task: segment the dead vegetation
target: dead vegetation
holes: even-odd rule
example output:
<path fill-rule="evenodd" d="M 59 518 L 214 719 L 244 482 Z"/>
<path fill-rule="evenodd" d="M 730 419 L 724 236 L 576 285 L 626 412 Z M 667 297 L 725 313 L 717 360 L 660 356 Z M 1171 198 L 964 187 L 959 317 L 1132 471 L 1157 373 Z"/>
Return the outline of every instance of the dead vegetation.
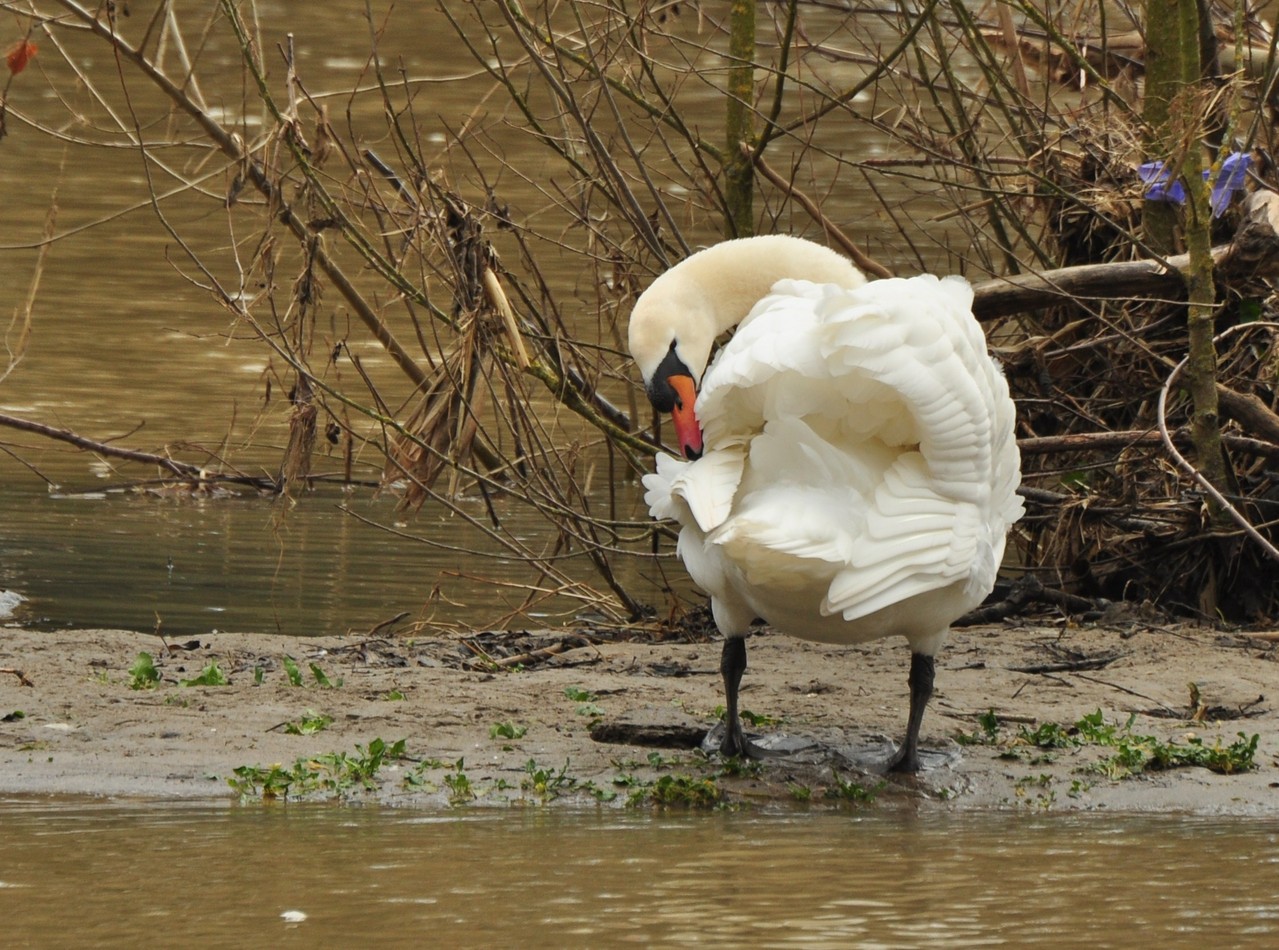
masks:
<path fill-rule="evenodd" d="M 679 615 L 688 604 L 669 588 L 654 552 L 671 550 L 635 502 L 635 480 L 660 438 L 624 357 L 624 321 L 632 301 L 653 275 L 741 219 L 744 199 L 755 229 L 824 236 L 878 273 L 962 272 L 975 282 L 1038 277 L 1066 266 L 1143 262 L 1153 283 L 1134 298 L 1116 270 L 988 322 L 1018 400 L 1030 514 L 1015 537 L 1015 566 L 1053 594 L 1021 594 L 1019 602 L 1065 610 L 1105 600 L 1148 601 L 1170 611 L 1254 621 L 1276 614 L 1276 565 L 1175 462 L 1159 434 L 1159 397 L 1188 349 L 1184 287 L 1161 262 L 1183 248 L 1154 249 L 1143 231 L 1151 187 L 1138 170 L 1151 156 L 1140 102 L 1145 62 L 1139 11 L 1087 3 L 1059 13 L 1037 2 L 877 4 L 788 1 L 759 8 L 747 140 L 724 142 L 729 3 L 590 4 L 497 2 L 422 10 L 366 4 L 359 19 L 362 66 L 354 83 L 330 87 L 321 68 L 294 51 L 307 22 L 225 0 L 210 13 L 163 2 L 144 12 L 63 0 L 0 2 L 37 52 L 4 86 L 4 149 L 18 137 L 50 136 L 89 156 L 103 144 L 137 150 L 155 227 L 169 235 L 173 264 L 272 356 L 262 412 L 275 411 L 273 393 L 287 393 L 287 434 L 277 470 L 263 477 L 214 452 L 193 462 L 136 455 L 192 487 L 237 478 L 288 497 L 328 477 L 396 492 L 406 509 L 448 508 L 472 551 L 528 564 L 526 597 L 498 626 L 534 609 L 597 614 L 608 624 Z M 1216 330 L 1249 325 L 1222 341 L 1218 380 L 1230 503 L 1272 541 L 1279 442 L 1271 293 L 1260 252 L 1247 268 L 1221 273 Z M 1205 143 L 1216 188 L 1227 155 L 1250 155 L 1249 192 L 1273 186 L 1274 38 L 1251 3 L 1214 6 L 1217 44 L 1190 141 Z M 410 62 L 407 47 L 424 24 L 470 55 L 469 69 L 446 77 Z M 1169 437 L 1184 449 L 1187 397 L 1180 383 L 1166 393 Z M 440 116 L 427 93 L 444 82 L 461 87 L 470 109 Z M 1226 247 L 1240 220 L 1241 200 L 1232 188 L 1212 238 Z M 103 441 L 38 429 L 38 420 L 0 417 L 0 423 L 106 451 Z M 9 338 L 13 364 L 40 321 L 19 309 Z M 538 514 L 544 528 L 533 538 L 506 523 L 511 505 Z M 757 172 L 744 197 L 728 173 L 743 156 Z"/>

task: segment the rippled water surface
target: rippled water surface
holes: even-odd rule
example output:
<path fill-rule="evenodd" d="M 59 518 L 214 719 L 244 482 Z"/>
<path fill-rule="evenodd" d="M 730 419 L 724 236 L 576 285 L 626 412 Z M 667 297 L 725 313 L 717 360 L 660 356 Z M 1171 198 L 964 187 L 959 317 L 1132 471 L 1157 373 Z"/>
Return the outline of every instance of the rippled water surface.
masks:
<path fill-rule="evenodd" d="M 1279 936 L 1279 823 L 1101 816 L 861 817 L 844 814 L 639 816 L 609 812 L 461 812 L 430 815 L 378 809 L 68 805 L 15 801 L 0 808 L 0 911 L 6 947 L 112 946 L 553 946 L 655 945 L 885 947 L 1272 947 Z"/>

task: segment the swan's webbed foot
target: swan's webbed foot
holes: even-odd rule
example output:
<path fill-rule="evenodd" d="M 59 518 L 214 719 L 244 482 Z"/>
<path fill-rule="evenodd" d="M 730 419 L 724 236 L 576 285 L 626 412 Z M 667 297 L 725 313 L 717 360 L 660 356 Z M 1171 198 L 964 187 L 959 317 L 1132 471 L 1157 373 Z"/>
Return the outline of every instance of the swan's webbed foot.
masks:
<path fill-rule="evenodd" d="M 887 771 L 894 773 L 917 773 L 921 768 L 918 746 L 919 733 L 925 709 L 932 695 L 935 675 L 935 660 L 933 656 L 919 653 L 912 653 L 909 677 L 910 703 L 907 732 L 902 744 L 895 754 L 888 760 Z"/>
<path fill-rule="evenodd" d="M 744 735 L 739 718 L 726 728 L 724 736 L 719 745 L 719 753 L 725 757 L 740 757 L 754 759 L 764 758 L 765 752 L 755 743 L 751 741 Z"/>
<path fill-rule="evenodd" d="M 886 772 L 900 774 L 913 774 L 921 771 L 921 765 L 917 749 L 910 751 L 904 742 L 894 755 L 889 758 L 886 765 Z"/>
<path fill-rule="evenodd" d="M 724 734 L 719 745 L 719 753 L 726 757 L 749 756 L 749 750 L 752 745 L 745 737 L 739 717 L 734 716 L 730 719 L 726 718 Z"/>

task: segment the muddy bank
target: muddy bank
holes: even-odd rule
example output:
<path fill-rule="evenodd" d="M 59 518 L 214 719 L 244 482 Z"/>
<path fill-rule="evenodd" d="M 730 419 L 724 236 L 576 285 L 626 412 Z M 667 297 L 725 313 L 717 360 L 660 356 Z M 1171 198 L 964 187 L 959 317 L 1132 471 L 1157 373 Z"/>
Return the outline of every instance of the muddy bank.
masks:
<path fill-rule="evenodd" d="M 0 710 L 0 793 L 235 799 L 229 778 L 260 795 L 263 788 L 432 807 L 461 803 L 626 801 L 705 796 L 761 805 L 828 804 L 874 791 L 877 804 L 901 802 L 939 808 L 1095 809 L 1279 815 L 1279 716 L 1275 703 L 1279 654 L 1273 637 L 1139 623 L 1113 627 L 1012 627 L 957 630 L 938 662 L 937 692 L 924 723 L 924 744 L 939 753 L 921 777 L 882 779 L 873 769 L 906 722 L 908 652 L 895 642 L 848 648 L 810 644 L 767 633 L 751 637 L 742 705 L 762 719 L 753 731 L 785 734 L 806 750 L 727 774 L 721 762 L 686 747 L 712 723 L 721 696 L 718 643 L 657 642 L 592 631 L 416 639 L 296 638 L 220 633 L 166 646 L 155 635 L 103 630 L 40 632 L 0 626 Z M 1093 767 L 1134 751 L 1143 736 L 1175 748 L 1228 746 L 1258 734 L 1253 771 L 1223 775 L 1198 766 L 1156 770 L 1116 779 Z M 1096 711 L 1116 741 L 1106 746 L 1071 729 Z M 227 685 L 186 685 L 216 664 Z M 155 673 L 132 672 L 142 651 L 154 656 Z M 387 746 L 372 776 L 360 772 L 380 746 Z M 1047 722 L 1063 728 L 1038 730 L 1039 746 L 1023 739 Z"/>

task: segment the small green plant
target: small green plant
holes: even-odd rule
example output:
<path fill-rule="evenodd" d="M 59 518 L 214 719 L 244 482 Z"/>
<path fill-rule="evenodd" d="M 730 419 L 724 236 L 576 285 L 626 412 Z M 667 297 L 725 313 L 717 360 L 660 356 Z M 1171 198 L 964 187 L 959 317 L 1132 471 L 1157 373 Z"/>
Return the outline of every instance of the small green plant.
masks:
<path fill-rule="evenodd" d="M 1000 736 L 1000 727 L 998 718 L 992 709 L 979 715 L 978 720 L 979 730 L 971 733 L 961 733 L 956 736 L 956 741 L 962 745 L 992 745 L 998 743 Z"/>
<path fill-rule="evenodd" d="M 1045 773 L 1037 775 L 1026 776 L 1018 780 L 1014 786 L 1014 794 L 1018 800 L 1045 810 L 1050 809 L 1056 800 L 1056 793 L 1051 787 L 1053 779 L 1051 775 Z"/>
<path fill-rule="evenodd" d="M 632 792 L 627 801 L 628 806 L 651 804 L 664 807 L 710 808 L 722 804 L 723 795 L 714 778 L 700 778 L 682 774 L 662 775 L 656 782 Z"/>
<path fill-rule="evenodd" d="M 186 687 L 196 687 L 200 686 L 213 687 L 229 685 L 229 680 L 216 661 L 211 661 L 201 673 L 192 678 L 180 681 L 180 685 Z"/>
<path fill-rule="evenodd" d="M 260 686 L 263 684 L 265 677 L 265 668 L 260 664 L 254 666 L 254 686 Z"/>
<path fill-rule="evenodd" d="M 1043 749 L 1061 749 L 1075 747 L 1080 744 L 1079 731 L 1077 727 L 1072 731 L 1054 722 L 1047 722 L 1040 725 L 1035 730 L 1030 730 L 1025 726 L 1021 726 L 1018 733 L 1018 739 L 1028 745 Z"/>
<path fill-rule="evenodd" d="M 526 777 L 521 781 L 521 789 L 535 793 L 544 800 L 549 800 L 574 789 L 578 783 L 576 779 L 567 775 L 569 762 L 566 758 L 564 766 L 557 772 L 552 768 L 539 767 L 534 759 L 528 759 L 525 768 Z"/>
<path fill-rule="evenodd" d="M 337 688 L 343 686 L 343 680 L 340 676 L 336 681 L 331 680 L 319 665 L 315 663 L 310 663 L 309 668 L 317 684 L 322 688 Z"/>
<path fill-rule="evenodd" d="M 667 769 L 678 767 L 684 763 L 680 756 L 668 757 L 664 755 L 659 751 L 651 751 L 646 756 L 646 761 L 650 767 L 658 770 Z"/>
<path fill-rule="evenodd" d="M 1049 754 L 1031 757 L 1030 765 L 1052 763 L 1054 751 L 1072 748 L 1098 747 L 1113 750 L 1110 755 L 1087 768 L 1115 780 L 1146 771 L 1184 767 L 1202 767 L 1225 775 L 1255 768 L 1255 755 L 1260 735 L 1237 734 L 1239 740 L 1223 745 L 1219 739 L 1209 746 L 1196 736 L 1190 736 L 1184 744 L 1134 732 L 1136 713 L 1123 722 L 1108 722 L 1100 709 L 1082 717 L 1069 728 L 1049 721 L 1032 728 L 1020 726 L 1015 737 L 1008 739 L 1002 736 L 992 712 L 989 720 L 979 720 L 982 732 L 959 737 L 960 743 L 1005 745 L 1002 758 L 1022 759 L 1024 748 L 1048 750 Z M 1076 795 L 1086 790 L 1086 785 L 1070 793 Z"/>
<path fill-rule="evenodd" d="M 779 725 L 783 720 L 766 714 L 759 714 L 747 709 L 743 709 L 739 711 L 739 719 L 745 724 L 758 728 Z M 714 707 L 712 714 L 716 720 L 724 720 L 727 714 L 727 708 L 723 704 L 719 704 Z"/>
<path fill-rule="evenodd" d="M 886 786 L 887 782 L 882 780 L 872 787 L 863 786 L 859 783 L 847 781 L 836 773 L 833 777 L 833 784 L 825 788 L 824 797 L 829 800 L 847 801 L 862 804 L 868 804 L 874 802 L 878 795 Z"/>
<path fill-rule="evenodd" d="M 527 727 L 504 721 L 491 726 L 489 732 L 490 738 L 495 739 L 517 740 L 523 738 L 527 731 Z"/>
<path fill-rule="evenodd" d="M 450 791 L 449 800 L 451 805 L 459 805 L 472 800 L 477 797 L 470 780 L 464 770 L 464 759 L 458 759 L 454 766 L 453 771 L 445 775 L 443 781 Z"/>
<path fill-rule="evenodd" d="M 129 671 L 130 677 L 129 688 L 135 690 L 145 690 L 154 689 L 160 681 L 160 674 L 154 663 L 152 655 L 147 652 L 140 652 Z"/>
<path fill-rule="evenodd" d="M 1223 775 L 1252 770 L 1255 766 L 1255 757 L 1260 734 L 1249 736 L 1242 732 L 1237 732 L 1238 740 L 1223 746 L 1220 739 L 1208 746 L 1198 736 L 1189 736 L 1185 745 L 1174 742 L 1164 742 L 1153 737 L 1136 735 L 1125 736 L 1116 743 L 1117 754 L 1095 765 L 1096 770 L 1112 778 L 1119 778 L 1147 770 L 1159 770 L 1183 767 L 1201 767 Z"/>
<path fill-rule="evenodd" d="M 332 716 L 318 713 L 312 710 L 307 710 L 306 714 L 296 723 L 292 722 L 286 723 L 284 729 L 287 734 L 296 735 L 311 735 L 324 730 L 333 722 Z"/>
<path fill-rule="evenodd" d="M 632 789 L 643 787 L 644 783 L 635 775 L 631 772 L 627 771 L 621 771 L 614 776 L 611 783 L 616 787 Z"/>
<path fill-rule="evenodd" d="M 5 722 L 16 722 L 24 719 L 26 715 L 24 711 L 20 710 L 14 710 L 2 717 L 0 717 L 0 721 Z"/>
<path fill-rule="evenodd" d="M 265 801 L 295 799 L 321 793 L 339 797 L 358 787 L 368 792 L 377 788 L 376 775 L 386 761 L 403 758 L 405 754 L 405 740 L 401 739 L 390 745 L 378 738 L 370 742 L 368 748 L 357 745 L 355 754 L 329 753 L 306 759 L 298 759 L 290 769 L 277 764 L 268 767 L 242 766 L 233 770 L 235 778 L 229 778 L 228 783 L 239 795 L 242 800 L 259 796 Z"/>
<path fill-rule="evenodd" d="M 382 697 L 384 701 L 403 701 L 407 698 L 404 693 L 398 689 L 391 689 L 386 695 Z"/>
<path fill-rule="evenodd" d="M 1079 779 L 1072 780 L 1071 786 L 1067 793 L 1070 798 L 1080 798 L 1092 788 L 1093 783 Z"/>
<path fill-rule="evenodd" d="M 1114 744 L 1118 735 L 1129 731 L 1136 720 L 1136 713 L 1130 714 L 1126 722 L 1121 726 L 1117 723 L 1107 723 L 1101 710 L 1097 709 L 1092 713 L 1084 715 L 1081 719 L 1076 722 L 1074 728 L 1080 739 L 1081 743 L 1088 743 L 1102 745 Z"/>
<path fill-rule="evenodd" d="M 264 802 L 288 799 L 290 795 L 301 797 L 314 791 L 319 787 L 320 770 L 304 760 L 299 760 L 288 770 L 277 764 L 268 767 L 242 766 L 233 769 L 234 778 L 229 778 L 228 783 L 242 801 L 259 796 Z"/>
<path fill-rule="evenodd" d="M 376 787 L 375 779 L 378 772 L 385 761 L 404 758 L 406 740 L 401 739 L 390 745 L 380 738 L 376 738 L 369 743 L 368 749 L 357 744 L 355 754 L 335 753 L 317 757 L 320 762 L 329 766 L 331 771 L 338 780 L 346 784 L 358 783 L 370 791 Z"/>
<path fill-rule="evenodd" d="M 300 687 L 303 685 L 301 672 L 297 664 L 292 657 L 285 655 L 282 661 L 288 683 L 294 687 Z"/>
<path fill-rule="evenodd" d="M 756 777 L 763 771 L 763 763 L 747 756 L 732 756 L 724 759 L 717 775 L 727 777 Z"/>
<path fill-rule="evenodd" d="M 440 759 L 430 758 L 419 761 L 411 770 L 407 771 L 402 780 L 405 786 L 411 788 L 423 788 L 434 789 L 433 783 L 428 780 L 426 773 L 432 771 L 444 768 L 447 764 Z"/>
<path fill-rule="evenodd" d="M 604 715 L 604 710 L 595 703 L 596 695 L 588 690 L 575 686 L 569 686 L 564 689 L 564 694 L 571 700 L 579 704 L 575 710 L 576 714 L 597 718 Z"/>

